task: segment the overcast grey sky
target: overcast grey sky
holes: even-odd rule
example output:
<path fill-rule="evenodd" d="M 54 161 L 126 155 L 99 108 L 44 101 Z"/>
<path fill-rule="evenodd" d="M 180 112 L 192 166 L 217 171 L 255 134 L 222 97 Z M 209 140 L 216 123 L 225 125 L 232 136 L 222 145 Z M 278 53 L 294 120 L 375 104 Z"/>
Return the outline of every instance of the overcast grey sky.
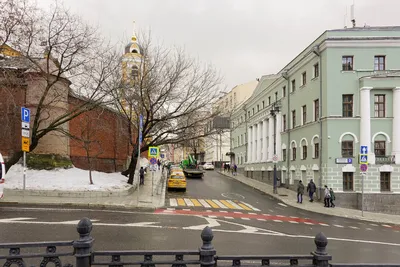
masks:
<path fill-rule="evenodd" d="M 346 9 L 348 14 L 347 25 L 350 26 L 350 10 L 353 0 L 111 0 L 64 0 L 65 6 L 70 7 L 72 11 L 81 15 L 90 22 L 99 25 L 103 34 L 116 42 L 125 38 L 127 44 L 131 35 L 132 29 L 132 22 L 136 20 L 136 28 L 140 30 L 151 29 L 153 38 L 158 40 L 169 46 L 176 45 L 185 47 L 187 53 L 192 56 L 197 57 L 203 62 L 212 64 L 220 71 L 224 78 L 223 84 L 229 89 L 238 84 L 253 80 L 265 74 L 276 73 L 308 45 L 327 29 L 343 28 Z M 358 26 L 364 26 L 365 23 L 372 26 L 400 25 L 400 18 L 398 13 L 400 9 L 400 0 L 355 0 L 355 14 Z M 40 6 L 48 6 L 53 0 L 37 0 Z"/>

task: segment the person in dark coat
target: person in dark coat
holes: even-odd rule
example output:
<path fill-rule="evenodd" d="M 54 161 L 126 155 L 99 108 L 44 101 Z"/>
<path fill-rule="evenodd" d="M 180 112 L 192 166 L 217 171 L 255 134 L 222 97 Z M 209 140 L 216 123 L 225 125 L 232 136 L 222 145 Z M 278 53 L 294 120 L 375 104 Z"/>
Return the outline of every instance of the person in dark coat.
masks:
<path fill-rule="evenodd" d="M 142 166 L 139 171 L 140 179 L 140 185 L 144 185 L 144 177 L 145 171 Z"/>
<path fill-rule="evenodd" d="M 313 202 L 313 198 L 314 194 L 316 191 L 316 186 L 314 182 L 313 183 L 313 179 L 311 179 L 307 186 L 307 191 L 309 194 L 310 202 Z"/>
<path fill-rule="evenodd" d="M 332 188 L 330 188 L 329 192 L 330 190 L 330 205 L 332 208 L 336 206 L 335 205 L 333 201 L 335 200 L 335 194 Z"/>
<path fill-rule="evenodd" d="M 301 180 L 300 180 L 298 184 L 297 191 L 297 203 L 300 203 L 301 204 L 303 199 L 304 189 L 305 189 L 303 184 Z"/>

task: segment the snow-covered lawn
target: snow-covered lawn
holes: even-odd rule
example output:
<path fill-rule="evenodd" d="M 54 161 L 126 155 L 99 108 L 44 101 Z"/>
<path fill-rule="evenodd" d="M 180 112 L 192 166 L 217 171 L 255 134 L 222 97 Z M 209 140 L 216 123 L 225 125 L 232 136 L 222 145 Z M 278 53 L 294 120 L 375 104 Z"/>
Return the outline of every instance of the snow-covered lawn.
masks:
<path fill-rule="evenodd" d="M 49 190 L 72 191 L 111 191 L 126 190 L 132 186 L 127 183 L 127 178 L 119 173 L 105 173 L 94 171 L 92 173 L 93 185 L 90 185 L 88 171 L 76 168 L 72 168 L 70 169 L 61 169 L 46 171 L 48 170 L 37 170 L 27 169 L 26 178 L 26 189 L 35 190 Z M 5 189 L 23 189 L 23 167 L 19 163 L 10 168 L 5 177 L 5 181 L 4 185 Z"/>

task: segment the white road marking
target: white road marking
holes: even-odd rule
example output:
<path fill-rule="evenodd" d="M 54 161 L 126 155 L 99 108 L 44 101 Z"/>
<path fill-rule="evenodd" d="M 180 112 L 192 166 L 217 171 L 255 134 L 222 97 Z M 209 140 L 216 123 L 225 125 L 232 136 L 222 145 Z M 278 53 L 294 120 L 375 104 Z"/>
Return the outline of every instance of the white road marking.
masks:
<path fill-rule="evenodd" d="M 198 199 L 199 202 L 206 208 L 211 208 L 211 206 L 203 199 Z"/>
<path fill-rule="evenodd" d="M 309 222 L 304 222 L 304 224 L 311 225 L 315 225 L 313 223 Z"/>
<path fill-rule="evenodd" d="M 319 225 L 324 226 L 331 226 L 329 224 L 321 223 L 319 223 Z"/>
<path fill-rule="evenodd" d="M 190 211 L 190 209 L 181 209 L 184 211 Z"/>
<path fill-rule="evenodd" d="M 275 212 L 271 209 L 268 210 L 272 213 Z"/>
<path fill-rule="evenodd" d="M 15 218 L 11 218 L 1 219 L 0 222 L 7 222 L 20 221 L 29 220 L 33 220 L 37 218 L 23 217 L 17 217 Z"/>
<path fill-rule="evenodd" d="M 213 227 L 217 227 L 221 225 L 219 224 L 217 220 L 210 218 L 204 218 L 207 220 L 208 224 L 196 225 L 187 227 L 183 227 L 183 229 L 196 230 L 202 230 L 207 226 L 212 228 Z"/>
<path fill-rule="evenodd" d="M 228 207 L 227 207 L 220 202 L 220 201 L 213 199 L 212 201 L 216 204 L 221 208 L 224 209 L 228 209 Z"/>
<path fill-rule="evenodd" d="M 290 218 L 300 218 L 295 216 L 294 216 L 290 216 Z"/>
<path fill-rule="evenodd" d="M 256 213 L 247 213 L 251 215 L 256 215 Z"/>
<path fill-rule="evenodd" d="M 371 226 L 378 226 L 378 224 L 376 224 L 370 223 Z"/>
<path fill-rule="evenodd" d="M 256 220 L 262 221 L 266 221 L 266 219 L 258 219 Z"/>
<path fill-rule="evenodd" d="M 355 226 L 349 226 L 349 228 L 356 229 L 361 229 Z"/>
<path fill-rule="evenodd" d="M 285 217 L 287 216 L 279 215 L 275 215 L 278 217 Z"/>
<path fill-rule="evenodd" d="M 298 222 L 296 221 L 289 221 L 289 222 L 294 224 L 298 224 Z"/>
<path fill-rule="evenodd" d="M 172 211 L 176 209 L 174 208 L 167 208 L 167 210 L 171 210 Z"/>
<path fill-rule="evenodd" d="M 366 230 L 370 230 L 369 231 L 374 229 L 370 228 L 366 228 Z"/>
<path fill-rule="evenodd" d="M 173 210 L 163 210 L 164 213 L 173 213 L 175 211 Z"/>
<path fill-rule="evenodd" d="M 247 203 L 243 202 L 242 203 L 244 204 L 255 211 L 260 211 L 260 209 L 256 208 L 253 206 Z"/>
<path fill-rule="evenodd" d="M 230 200 L 226 200 L 228 203 L 235 207 L 235 209 L 243 210 L 243 208 L 238 205 L 234 202 Z"/>
<path fill-rule="evenodd" d="M 174 207 L 178 206 L 177 200 L 175 198 L 171 198 L 173 199 L 170 199 L 170 206 L 174 206 Z"/>
<path fill-rule="evenodd" d="M 234 213 L 238 214 L 242 214 L 244 213 L 235 211 Z"/>
<path fill-rule="evenodd" d="M 221 195 L 225 198 L 235 199 L 240 198 L 244 199 L 246 198 L 242 195 L 235 193 L 222 193 Z"/>
<path fill-rule="evenodd" d="M 278 205 L 285 207 L 286 207 L 288 206 L 282 203 L 278 203 Z"/>
<path fill-rule="evenodd" d="M 242 217 L 244 218 L 240 218 L 243 220 L 250 220 L 250 218 Z"/>
<path fill-rule="evenodd" d="M 232 217 L 223 217 L 226 219 L 235 219 Z"/>
<path fill-rule="evenodd" d="M 392 228 L 392 226 L 384 224 L 382 224 L 382 226 L 388 228 Z"/>
<path fill-rule="evenodd" d="M 228 211 L 222 210 L 218 211 L 222 213 L 228 213 Z"/>
<path fill-rule="evenodd" d="M 275 222 L 283 222 L 280 220 L 272 220 Z"/>
<path fill-rule="evenodd" d="M 217 218 L 217 216 L 212 215 L 208 215 L 209 218 Z"/>
<path fill-rule="evenodd" d="M 269 214 L 262 214 L 265 216 L 272 216 Z"/>
<path fill-rule="evenodd" d="M 212 212 L 212 210 L 206 210 L 206 212 Z"/>
<path fill-rule="evenodd" d="M 190 199 L 186 198 L 184 198 L 184 200 L 187 206 L 194 206 L 194 205 Z"/>
<path fill-rule="evenodd" d="M 344 228 L 344 226 L 335 224 L 333 226 L 340 228 Z"/>

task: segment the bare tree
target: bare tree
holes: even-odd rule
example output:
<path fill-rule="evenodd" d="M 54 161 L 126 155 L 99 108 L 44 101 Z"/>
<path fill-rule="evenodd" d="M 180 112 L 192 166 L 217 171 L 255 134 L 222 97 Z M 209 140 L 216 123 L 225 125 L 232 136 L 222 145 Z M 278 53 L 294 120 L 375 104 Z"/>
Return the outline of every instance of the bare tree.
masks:
<path fill-rule="evenodd" d="M 34 84 L 35 95 L 26 101 L 33 106 L 33 125 L 31 125 L 31 138 L 30 151 L 34 151 L 38 145 L 39 140 L 51 132 L 67 133 L 66 123 L 75 117 L 102 104 L 106 104 L 110 99 L 106 98 L 113 89 L 108 81 L 119 67 L 119 58 L 115 50 L 102 39 L 98 29 L 87 24 L 79 17 L 72 14 L 67 10 L 55 2 L 50 11 L 19 7 L 24 12 L 23 19 L 16 19 L 12 14 L 8 14 L 5 10 L 1 10 L 1 16 L 10 21 L 9 25 L 4 32 L 8 33 L 7 39 L 20 54 L 18 69 L 24 69 L 23 83 Z M 74 94 L 84 97 L 88 100 L 70 110 L 68 107 L 68 94 Z M 18 151 L 11 156 L 6 164 L 7 169 L 18 161 L 22 155 L 22 151 Z M 0 68 L 14 68 L 15 60 L 5 60 L 0 63 Z M 6 5 L 11 6 L 14 1 L 6 0 Z"/>
<path fill-rule="evenodd" d="M 114 92 L 117 106 L 132 124 L 129 131 L 132 135 L 138 131 L 140 113 L 143 115 L 143 140 L 147 140 L 140 148 L 140 152 L 147 151 L 149 146 L 159 146 L 163 144 L 173 144 L 194 139 L 203 135 L 200 131 L 194 136 L 190 130 L 216 115 L 208 112 L 211 108 L 210 104 L 217 95 L 220 77 L 212 67 L 207 65 L 202 65 L 195 60 L 185 55 L 184 50 L 177 48 L 167 48 L 151 44 L 151 37 L 141 36 L 139 45 L 142 57 L 139 69 L 139 75 L 132 77 L 133 82 L 123 83 L 122 89 Z M 126 171 L 122 172 L 123 175 L 129 176 L 128 183 L 132 184 L 138 157 L 138 138 L 132 138 L 133 151 L 129 167 Z"/>

